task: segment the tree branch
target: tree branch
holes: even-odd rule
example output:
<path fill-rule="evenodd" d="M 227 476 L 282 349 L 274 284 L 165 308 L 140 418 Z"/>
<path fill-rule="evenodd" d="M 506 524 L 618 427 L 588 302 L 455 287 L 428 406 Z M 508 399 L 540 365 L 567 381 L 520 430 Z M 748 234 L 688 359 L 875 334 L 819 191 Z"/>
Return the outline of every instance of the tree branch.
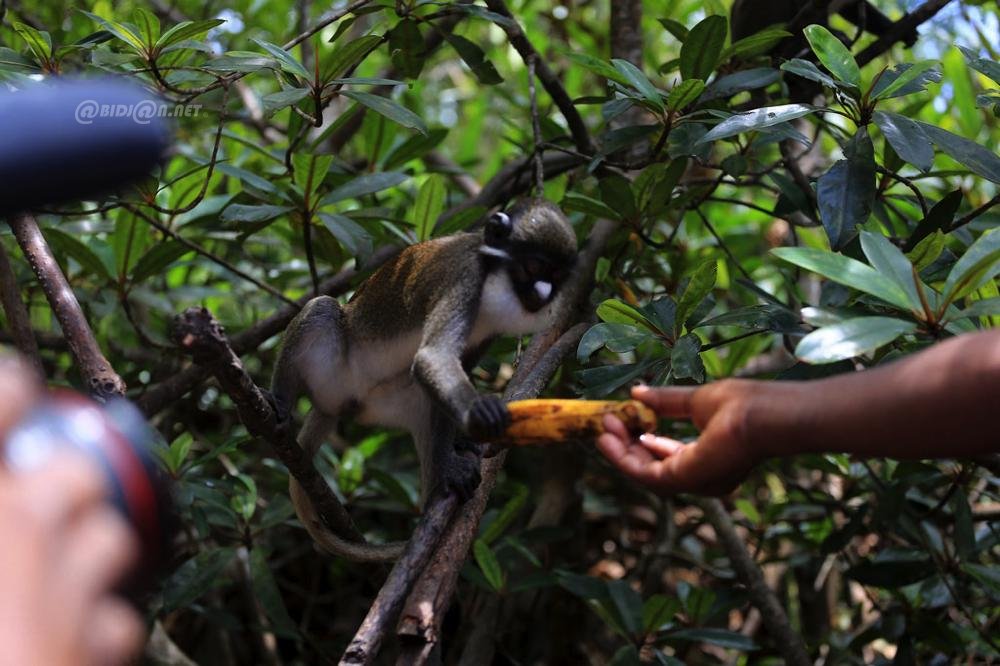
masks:
<path fill-rule="evenodd" d="M 314 465 L 312 460 L 298 444 L 291 428 L 278 426 L 271 403 L 246 372 L 240 359 L 233 351 L 222 327 L 206 308 L 194 307 L 186 310 L 175 318 L 170 335 L 177 345 L 191 355 L 197 364 L 204 367 L 217 378 L 222 388 L 233 400 L 240 418 L 250 433 L 269 442 L 277 455 L 309 496 L 324 523 L 339 536 L 351 541 L 364 542 L 348 513 Z"/>
<path fill-rule="evenodd" d="M 526 64 L 533 58 L 537 61 L 537 76 L 562 114 L 567 123 L 576 146 L 581 152 L 589 154 L 593 152 L 593 145 L 590 139 L 589 132 L 582 118 L 559 79 L 537 52 L 528 39 L 520 25 L 513 17 L 504 0 L 486 0 L 486 5 L 493 11 L 511 20 L 499 25 L 505 31 L 511 43 L 521 56 Z"/>
<path fill-rule="evenodd" d="M 812 666 L 801 636 L 792 629 L 783 607 L 764 579 L 763 573 L 748 551 L 735 529 L 733 521 L 720 500 L 712 498 L 692 497 L 691 502 L 702 510 L 708 522 L 712 524 L 717 536 L 741 582 L 746 586 L 752 602 L 760 612 L 764 624 L 787 666 Z"/>
<path fill-rule="evenodd" d="M 91 394 L 101 399 L 124 395 L 126 386 L 124 382 L 104 356 L 91 330 L 77 299 L 44 238 L 33 216 L 27 213 L 18 213 L 9 217 L 8 222 L 23 253 L 37 277 L 51 307 L 69 344 L 70 350 Z"/>
<path fill-rule="evenodd" d="M 913 11 L 907 14 L 893 24 L 892 28 L 878 39 L 863 50 L 856 57 L 856 61 L 862 67 L 889 50 L 896 43 L 905 39 L 907 35 L 915 32 L 918 26 L 931 19 L 947 5 L 952 0 L 929 0 Z"/>
<path fill-rule="evenodd" d="M 38 344 L 31 327 L 29 314 L 19 292 L 16 276 L 10 263 L 9 257 L 4 246 L 0 243 L 0 297 L 12 338 L 15 345 L 35 372 L 41 379 L 45 375 L 40 356 Z"/>

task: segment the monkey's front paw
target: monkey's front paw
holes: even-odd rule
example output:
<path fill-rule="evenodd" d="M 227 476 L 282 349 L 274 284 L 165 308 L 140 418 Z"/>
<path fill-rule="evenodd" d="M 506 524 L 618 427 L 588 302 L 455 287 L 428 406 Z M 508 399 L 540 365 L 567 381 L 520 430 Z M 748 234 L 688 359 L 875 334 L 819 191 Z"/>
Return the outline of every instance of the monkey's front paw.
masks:
<path fill-rule="evenodd" d="M 441 482 L 446 492 L 454 492 L 462 502 L 468 501 L 474 494 L 481 480 L 479 458 L 467 455 L 455 454 L 449 458 L 442 471 Z"/>
<path fill-rule="evenodd" d="M 511 421 L 510 413 L 506 405 L 500 398 L 490 395 L 485 395 L 477 398 L 472 404 L 465 418 L 465 429 L 469 436 L 477 440 L 488 440 L 502 435 Z"/>

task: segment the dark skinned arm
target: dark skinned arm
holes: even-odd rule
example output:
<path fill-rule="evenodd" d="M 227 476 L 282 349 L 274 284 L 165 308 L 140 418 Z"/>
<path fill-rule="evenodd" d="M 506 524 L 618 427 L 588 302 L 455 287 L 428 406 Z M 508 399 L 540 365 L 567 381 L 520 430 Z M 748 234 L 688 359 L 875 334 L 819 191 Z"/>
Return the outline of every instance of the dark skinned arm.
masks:
<path fill-rule="evenodd" d="M 1000 329 L 957 337 L 900 361 L 867 371 L 807 382 L 773 382 L 726 380 L 701 387 L 635 388 L 632 396 L 648 404 L 662 417 L 691 420 L 702 433 L 691 445 L 648 433 L 634 441 L 619 420 L 609 416 L 604 423 L 608 431 L 597 444 L 606 457 L 627 475 L 661 493 L 690 492 L 721 495 L 739 484 L 756 464 L 768 458 L 808 453 L 840 452 L 865 457 L 887 457 L 901 459 L 968 458 L 1000 451 Z"/>

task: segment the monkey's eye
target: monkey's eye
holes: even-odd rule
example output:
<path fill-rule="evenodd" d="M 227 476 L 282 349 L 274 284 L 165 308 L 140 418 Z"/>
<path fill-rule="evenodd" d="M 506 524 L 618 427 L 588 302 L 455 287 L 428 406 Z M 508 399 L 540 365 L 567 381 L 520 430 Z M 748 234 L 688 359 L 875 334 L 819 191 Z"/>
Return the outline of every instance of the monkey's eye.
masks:
<path fill-rule="evenodd" d="M 485 239 L 488 245 L 495 245 L 504 240 L 509 236 L 513 228 L 513 224 L 509 216 L 503 212 L 496 212 L 489 217 L 486 223 L 485 230 Z"/>
<path fill-rule="evenodd" d="M 528 258 L 523 263 L 524 268 L 529 275 L 536 277 L 541 275 L 544 271 L 544 265 L 542 261 L 534 258 Z"/>

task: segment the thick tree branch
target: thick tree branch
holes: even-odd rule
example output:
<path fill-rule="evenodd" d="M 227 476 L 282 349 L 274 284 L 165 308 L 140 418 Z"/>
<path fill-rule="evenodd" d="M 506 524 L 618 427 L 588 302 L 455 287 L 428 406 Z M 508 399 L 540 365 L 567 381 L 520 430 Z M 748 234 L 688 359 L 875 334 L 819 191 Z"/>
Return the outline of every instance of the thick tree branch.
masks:
<path fill-rule="evenodd" d="M 7 252 L 4 246 L 0 243 L 0 297 L 12 339 L 15 345 L 39 377 L 44 377 L 44 372 L 39 352 L 38 344 L 31 326 L 28 312 L 19 292 L 16 276 L 11 265 Z"/>
<path fill-rule="evenodd" d="M 952 0 L 929 0 L 913 11 L 907 14 L 893 24 L 893 28 L 859 53 L 856 58 L 859 65 L 864 66 L 890 49 L 895 43 L 905 40 L 907 35 L 911 34 L 922 24 L 932 18 L 946 6 Z"/>
<path fill-rule="evenodd" d="M 540 56 L 528 39 L 520 25 L 513 16 L 503 0 L 486 0 L 486 5 L 493 11 L 511 20 L 499 25 L 506 33 L 511 43 L 527 64 L 533 57 L 537 63 L 537 76 L 562 114 L 567 123 L 578 151 L 589 154 L 594 150 L 587 127 L 561 82 L 545 61 Z"/>
<path fill-rule="evenodd" d="M 222 388 L 234 402 L 240 418 L 250 433 L 269 442 L 278 456 L 309 496 L 324 523 L 337 534 L 349 540 L 359 542 L 364 541 L 347 512 L 304 450 L 297 444 L 293 429 L 278 426 L 271 403 L 246 372 L 240 359 L 233 351 L 222 327 L 206 308 L 190 308 L 176 317 L 170 335 L 177 345 L 191 355 L 197 364 L 204 367 L 217 378 Z"/>
<path fill-rule="evenodd" d="M 19 213 L 9 217 L 8 222 L 23 253 L 35 274 L 69 344 L 70 350 L 91 394 L 101 399 L 124 395 L 126 386 L 124 382 L 104 356 L 97 342 L 71 287 L 59 266 L 33 216 L 27 213 Z"/>

